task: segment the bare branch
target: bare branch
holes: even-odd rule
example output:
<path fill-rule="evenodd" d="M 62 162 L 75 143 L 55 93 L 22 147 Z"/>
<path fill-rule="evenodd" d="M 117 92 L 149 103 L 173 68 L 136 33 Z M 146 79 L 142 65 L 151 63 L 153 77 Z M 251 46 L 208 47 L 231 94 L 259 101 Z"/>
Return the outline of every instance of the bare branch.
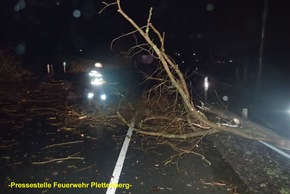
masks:
<path fill-rule="evenodd" d="M 162 37 L 160 33 L 157 29 L 156 29 L 152 23 L 150 23 L 150 26 L 157 35 L 159 39 L 161 45 L 160 49 L 162 50 L 160 51 L 165 51 L 164 45 L 164 41 L 165 33 L 163 33 Z"/>
<path fill-rule="evenodd" d="M 105 5 L 104 8 L 103 8 L 99 11 L 99 15 L 100 14 L 106 9 L 109 7 L 117 4 L 117 2 L 108 3 L 103 1 L 102 3 Z"/>
<path fill-rule="evenodd" d="M 138 129 L 134 131 L 144 134 L 153 136 L 169 138 L 186 139 L 191 137 L 202 136 L 208 132 L 208 134 L 224 131 L 243 137 L 250 139 L 261 140 L 271 142 L 281 147 L 290 148 L 290 141 L 275 134 L 270 134 L 267 130 L 260 126 L 252 124 L 248 122 L 243 122 L 243 128 L 233 128 L 222 124 L 206 117 L 214 112 L 211 110 L 205 110 L 197 107 L 192 100 L 186 83 L 186 78 L 179 68 L 175 61 L 166 54 L 164 46 L 165 33 L 160 33 L 151 22 L 152 12 L 152 8 L 150 8 L 147 22 L 145 27 L 141 27 L 121 9 L 121 0 L 116 0 L 115 4 L 117 4 L 118 12 L 132 25 L 135 30 L 119 37 L 116 39 L 132 34 L 135 36 L 135 43 L 137 44 L 126 52 L 131 56 L 142 51 L 146 51 L 159 59 L 162 69 L 161 73 L 165 72 L 166 76 L 157 73 L 157 74 L 147 77 L 147 79 L 153 79 L 160 82 L 156 84 L 149 90 L 148 94 L 151 95 L 151 91 L 155 93 L 154 99 L 158 101 L 166 96 L 171 98 L 170 105 L 166 109 L 164 106 L 160 106 L 163 111 L 169 111 L 164 114 L 170 114 L 181 117 L 183 114 L 187 116 L 181 119 L 186 119 L 192 131 L 186 131 L 187 127 L 181 128 L 184 126 L 182 122 L 172 122 L 167 125 L 167 127 L 174 124 L 175 131 L 171 132 L 171 129 L 162 127 L 159 128 L 159 132 L 146 131 Z M 159 45 L 154 43 L 153 39 L 149 37 L 150 28 L 158 38 Z M 145 42 L 140 44 L 135 35 L 135 33 L 141 36 Z M 218 112 L 217 115 L 222 116 L 223 112 Z M 170 83 L 174 87 L 172 90 Z"/>
<path fill-rule="evenodd" d="M 163 134 L 159 132 L 146 131 L 135 128 L 133 130 L 141 134 L 153 136 L 160 137 L 168 138 L 173 139 L 182 139 L 184 140 L 189 139 L 194 137 L 198 137 L 202 136 L 206 134 L 207 135 L 216 133 L 220 131 L 220 130 L 213 129 L 205 131 L 200 131 L 184 134 Z"/>
<path fill-rule="evenodd" d="M 151 23 L 150 23 L 152 15 L 152 11 L 153 9 L 154 8 L 150 7 L 149 15 L 147 20 L 146 31 L 145 31 L 147 35 L 148 37 L 149 35 L 149 27 Z"/>
<path fill-rule="evenodd" d="M 137 32 L 139 31 L 137 30 L 133 30 L 133 31 L 123 34 L 112 40 L 110 48 L 113 50 L 113 46 L 114 42 L 120 39 L 121 38 L 128 36 Z M 144 26 L 142 27 L 140 28 L 142 29 L 146 27 Z"/>

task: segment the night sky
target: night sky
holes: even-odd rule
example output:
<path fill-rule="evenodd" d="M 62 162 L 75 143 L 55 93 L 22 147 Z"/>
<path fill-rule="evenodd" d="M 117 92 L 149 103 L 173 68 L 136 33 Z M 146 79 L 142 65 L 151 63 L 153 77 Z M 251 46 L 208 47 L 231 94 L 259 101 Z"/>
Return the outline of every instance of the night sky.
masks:
<path fill-rule="evenodd" d="M 1 48 L 11 48 L 24 59 L 25 63 L 29 63 L 35 65 L 40 62 L 45 63 L 51 61 L 59 55 L 80 54 L 79 50 L 83 50 L 81 54 L 93 58 L 100 56 L 109 56 L 126 50 L 132 46 L 133 37 L 127 37 L 116 42 L 114 51 L 110 51 L 110 42 L 116 37 L 133 29 L 116 11 L 116 7 L 109 7 L 100 14 L 98 13 L 103 7 L 102 1 L 97 0 L 1 0 L 0 13 L 1 25 L 0 38 Z M 254 66 L 257 62 L 262 22 L 262 14 L 264 6 L 264 0 L 216 0 L 212 1 L 196 0 L 123 0 L 124 9 L 141 26 L 146 24 L 149 7 L 153 6 L 153 24 L 162 32 L 166 33 L 166 50 L 171 54 L 181 53 L 187 65 L 203 66 L 210 61 L 224 59 L 233 59 L 242 63 L 247 63 Z M 265 55 L 265 63 L 278 63 L 272 66 L 289 69 L 290 61 L 290 6 L 287 0 L 269 0 L 269 6 L 266 30 Z"/>

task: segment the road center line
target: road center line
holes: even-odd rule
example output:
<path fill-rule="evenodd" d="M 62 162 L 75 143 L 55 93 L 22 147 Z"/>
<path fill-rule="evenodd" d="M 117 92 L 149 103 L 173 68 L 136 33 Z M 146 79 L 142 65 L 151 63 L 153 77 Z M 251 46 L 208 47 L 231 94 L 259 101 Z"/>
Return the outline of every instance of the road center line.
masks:
<path fill-rule="evenodd" d="M 110 185 L 114 184 L 114 185 L 118 184 L 120 176 L 124 162 L 129 145 L 131 137 L 133 130 L 133 128 L 135 124 L 135 117 L 134 117 L 127 132 L 126 136 L 124 141 L 119 155 L 113 172 L 112 177 L 111 175 Z M 115 194 L 117 188 L 109 187 L 106 192 L 106 194 Z"/>

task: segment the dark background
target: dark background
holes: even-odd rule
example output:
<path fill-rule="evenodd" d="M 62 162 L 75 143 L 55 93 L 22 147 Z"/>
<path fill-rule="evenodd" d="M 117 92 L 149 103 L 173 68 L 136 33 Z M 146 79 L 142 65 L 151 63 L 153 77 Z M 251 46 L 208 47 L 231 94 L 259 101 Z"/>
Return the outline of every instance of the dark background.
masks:
<path fill-rule="evenodd" d="M 161 32 L 165 32 L 166 50 L 182 67 L 188 67 L 193 69 L 197 67 L 203 71 L 210 73 L 219 72 L 218 77 L 228 76 L 233 73 L 230 67 L 238 65 L 245 65 L 249 67 L 249 76 L 255 81 L 257 69 L 264 0 L 217 0 L 213 1 L 195 0 L 172 1 L 164 0 L 127 0 L 122 2 L 125 11 L 141 26 L 146 24 L 150 6 L 153 7 L 152 22 Z M 23 65 L 31 69 L 38 70 L 48 63 L 57 63 L 60 55 L 78 55 L 94 59 L 105 59 L 113 57 L 123 51 L 127 51 L 134 44 L 134 40 L 131 36 L 116 41 L 112 52 L 110 45 L 113 39 L 134 29 L 118 12 L 116 6 L 109 7 L 99 15 L 99 11 L 105 6 L 99 0 L 60 0 L 56 1 L 52 0 L 1 0 L 0 12 L 1 18 L 0 44 L 1 48 L 12 48 L 23 60 Z M 290 7 L 287 0 L 269 1 L 265 38 L 264 66 L 263 79 L 267 85 L 274 83 L 274 88 L 277 84 L 288 82 L 290 61 L 289 57 L 290 49 Z M 74 17 L 73 12 L 78 9 L 81 13 L 80 17 Z"/>

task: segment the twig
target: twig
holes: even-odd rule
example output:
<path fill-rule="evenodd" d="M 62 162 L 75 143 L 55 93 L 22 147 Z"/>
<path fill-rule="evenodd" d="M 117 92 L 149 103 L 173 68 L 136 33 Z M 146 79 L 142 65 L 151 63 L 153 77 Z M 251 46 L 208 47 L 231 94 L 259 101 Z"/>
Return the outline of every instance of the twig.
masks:
<path fill-rule="evenodd" d="M 152 11 L 153 9 L 154 8 L 150 7 L 149 15 L 147 19 L 146 31 L 145 31 L 147 35 L 148 37 L 149 35 L 149 28 L 152 15 Z"/>
<path fill-rule="evenodd" d="M 51 159 L 47 161 L 37 162 L 32 162 L 32 164 L 37 164 L 37 165 L 41 164 L 45 164 L 55 162 L 69 160 L 84 160 L 84 157 L 73 157 L 69 156 L 65 158 L 59 158 Z"/>
<path fill-rule="evenodd" d="M 114 44 L 114 42 L 123 37 L 125 37 L 135 33 L 139 31 L 137 30 L 133 30 L 133 31 L 123 34 L 112 40 L 110 48 L 112 49 Z M 142 27 L 140 28 L 142 29 L 146 27 L 144 26 Z"/>
<path fill-rule="evenodd" d="M 109 3 L 105 2 L 101 2 L 106 6 L 100 10 L 99 13 L 100 14 L 108 7 L 114 5 L 118 4 L 116 3 L 118 2 Z"/>
<path fill-rule="evenodd" d="M 206 161 L 210 166 L 211 164 L 211 162 L 205 158 L 206 157 L 198 153 L 191 150 L 193 148 L 189 149 L 184 149 L 180 148 L 173 144 L 169 142 L 168 143 L 173 149 L 178 151 L 182 153 L 179 154 L 189 153 L 194 154 L 201 157 L 202 159 L 202 160 Z M 197 145 L 195 144 L 193 147 L 194 147 Z"/>
<path fill-rule="evenodd" d="M 79 140 L 79 141 L 66 142 L 62 143 L 54 144 L 46 146 L 42 148 L 41 149 L 41 150 L 53 147 L 61 146 L 73 144 L 79 143 L 83 143 L 84 141 L 83 140 Z"/>
<path fill-rule="evenodd" d="M 94 166 L 96 166 L 96 164 L 95 164 L 88 166 L 77 170 L 74 172 L 77 172 L 85 170 L 90 168 Z"/>

